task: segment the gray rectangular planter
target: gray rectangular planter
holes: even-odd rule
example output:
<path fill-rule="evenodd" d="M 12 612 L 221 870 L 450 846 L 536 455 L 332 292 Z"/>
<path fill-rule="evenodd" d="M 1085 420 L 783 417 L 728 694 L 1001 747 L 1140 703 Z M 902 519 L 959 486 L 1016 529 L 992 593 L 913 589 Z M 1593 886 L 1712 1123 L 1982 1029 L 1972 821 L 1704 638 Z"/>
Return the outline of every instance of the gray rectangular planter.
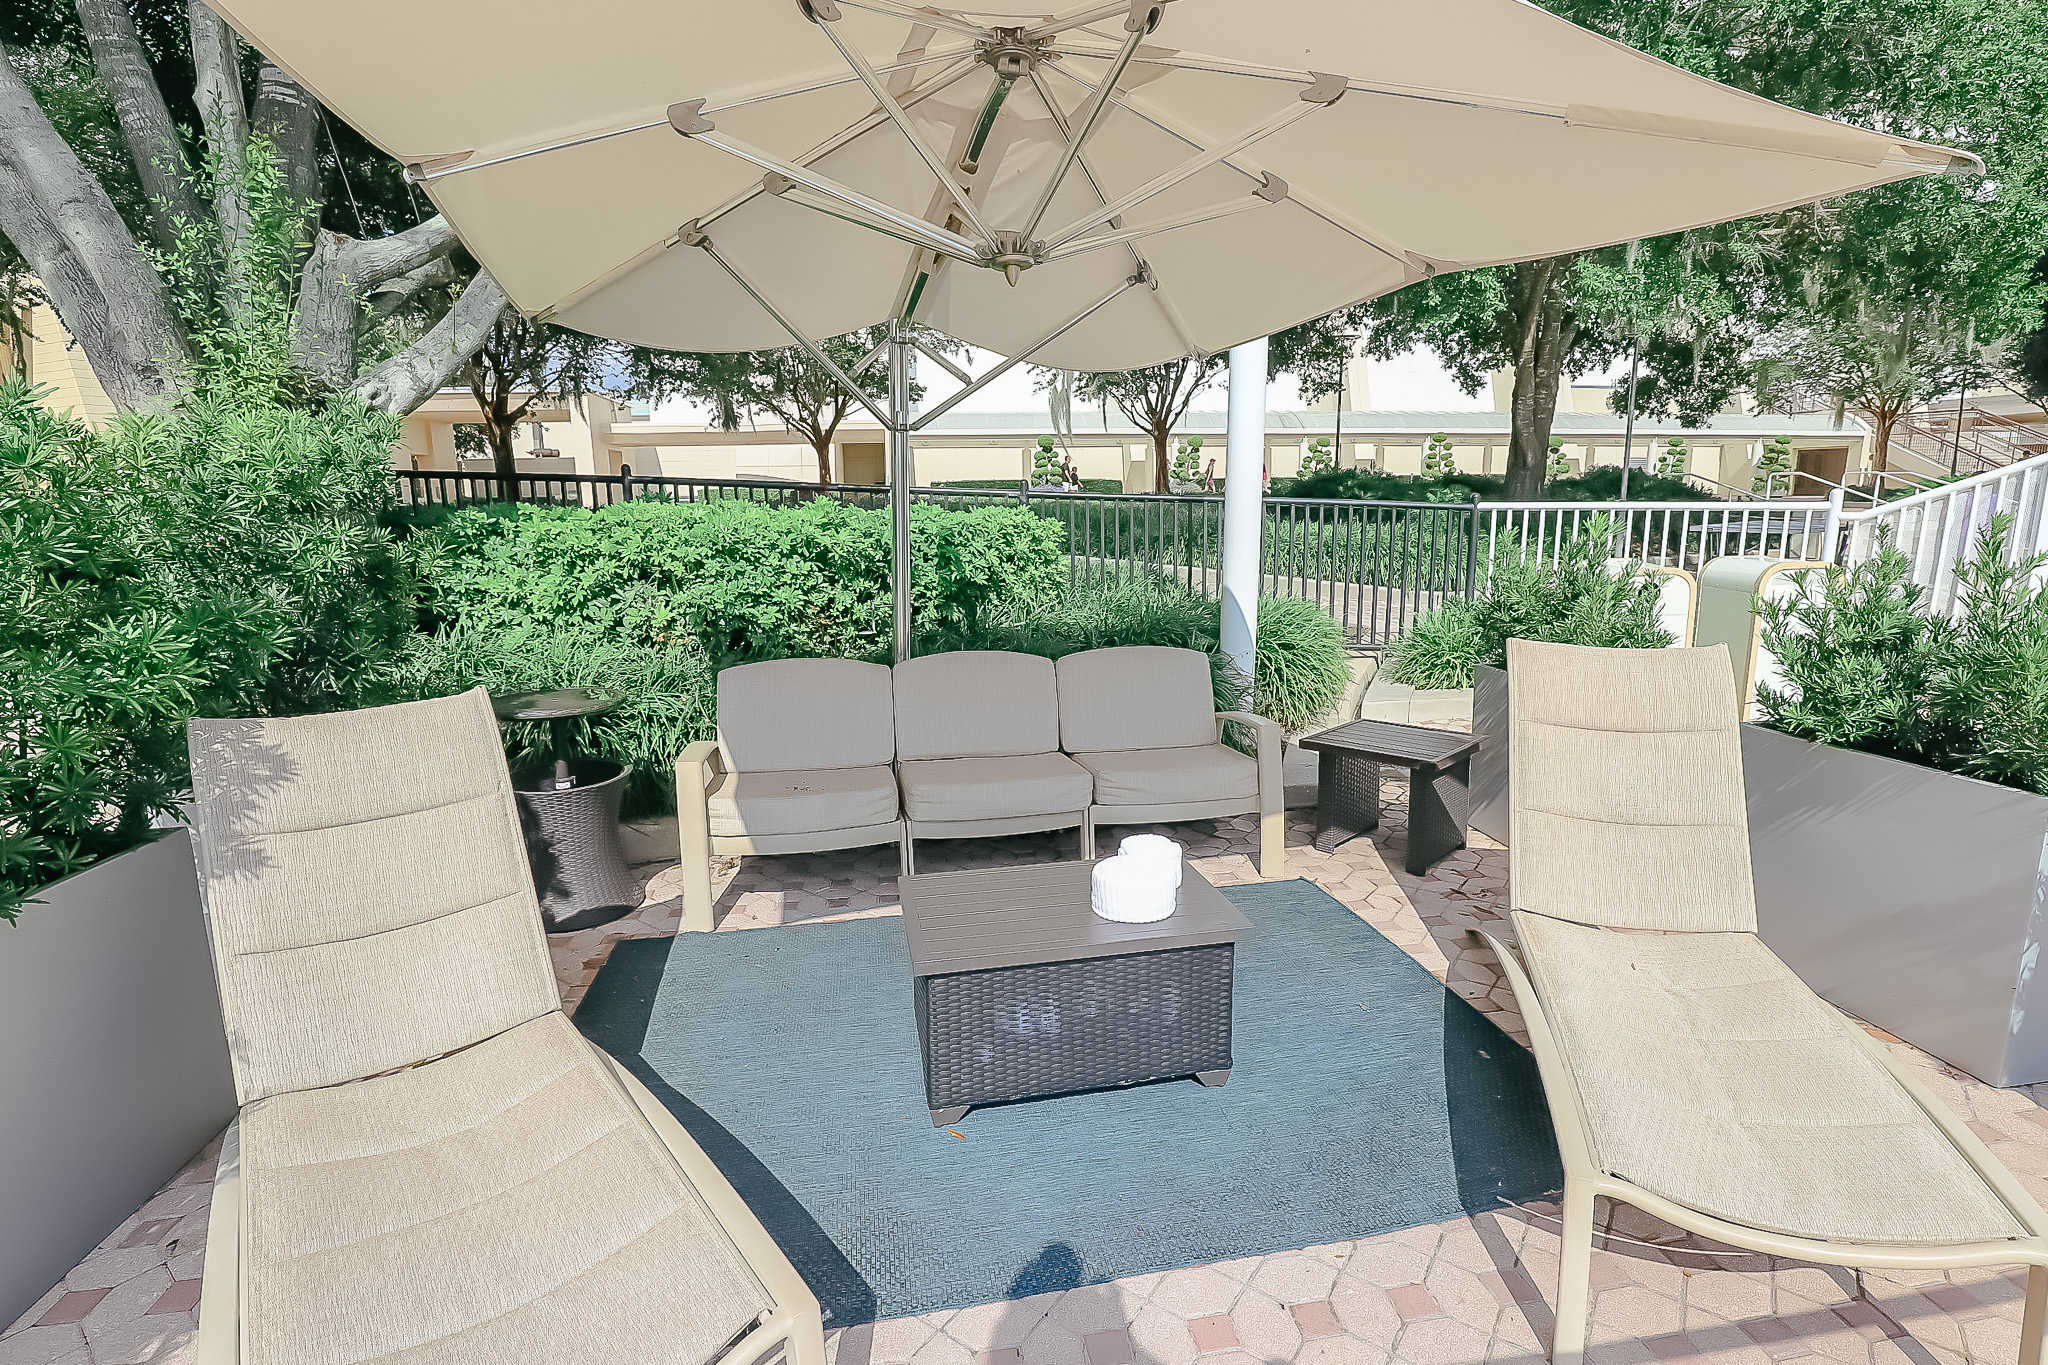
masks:
<path fill-rule="evenodd" d="M 188 834 L 181 829 L 45 888 L 13 927 L 0 926 L 0 1152 L 8 1159 L 0 1177 L 0 1325 L 15 1320 L 145 1201 L 233 1118 L 236 1105 Z"/>
<path fill-rule="evenodd" d="M 1508 675 L 1505 669 L 1481 664 L 1475 670 L 1472 706 L 1472 731 L 1481 744 L 1471 759 L 1471 828 L 1503 844 L 1507 843 L 1509 820 L 1509 770 L 1507 750 Z"/>
<path fill-rule="evenodd" d="M 1995 1086 L 2015 1086 L 2048 1079 L 2048 983 L 2038 970 L 2048 917 L 2048 798 L 1897 760 L 1824 746 L 1745 724 L 1742 744 L 1760 929 L 1764 940 L 1817 992 L 1850 1012 Z"/>

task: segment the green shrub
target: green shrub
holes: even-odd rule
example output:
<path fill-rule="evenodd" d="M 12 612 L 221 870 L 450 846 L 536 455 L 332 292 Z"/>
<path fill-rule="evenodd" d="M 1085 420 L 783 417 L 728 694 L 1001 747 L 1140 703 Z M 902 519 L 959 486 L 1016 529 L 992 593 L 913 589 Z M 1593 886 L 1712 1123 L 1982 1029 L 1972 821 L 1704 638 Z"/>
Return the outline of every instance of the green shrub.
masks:
<path fill-rule="evenodd" d="M 506 635 L 542 620 L 597 636 L 651 645 L 693 636 L 715 665 L 788 656 L 874 657 L 887 653 L 892 627 L 889 512 L 819 499 L 783 509 L 736 501 L 699 505 L 636 501 L 594 510 L 519 505 L 464 509 L 421 528 L 439 552 L 427 602 L 435 620 Z M 967 629 L 1005 601 L 1027 602 L 1062 587 L 1069 575 L 1059 526 L 1020 507 L 990 506 L 970 510 L 912 509 L 912 589 L 917 628 Z"/>
<path fill-rule="evenodd" d="M 1789 440 L 1780 435 L 1766 442 L 1755 464 L 1752 491 L 1759 494 L 1776 493 L 1787 481 L 1773 476 L 1783 476 L 1794 468 L 1795 450 Z"/>
<path fill-rule="evenodd" d="M 1635 567 L 1616 574 L 1606 564 L 1617 529 L 1607 517 L 1599 515 L 1549 557 L 1524 557 L 1511 545 L 1503 545 L 1480 595 L 1469 601 L 1454 601 L 1423 617 L 1388 648 L 1386 664 L 1391 680 L 1419 687 L 1446 688 L 1470 686 L 1477 665 L 1506 666 L 1506 641 L 1512 638 L 1613 648 L 1659 648 L 1673 644 L 1673 637 L 1658 624 L 1658 584 Z"/>
<path fill-rule="evenodd" d="M 1014 602 L 970 632 L 934 632 L 919 638 L 920 653 L 959 649 L 1005 649 L 1054 658 L 1092 648 L 1126 645 L 1157 645 L 1198 649 L 1210 654 L 1217 709 L 1237 709 L 1244 704 L 1246 687 L 1220 651 L 1220 606 L 1216 601 L 1163 578 L 1143 578 L 1121 584 L 1073 587 L 1029 608 Z M 1307 728 L 1336 707 L 1350 677 L 1341 629 L 1318 605 L 1304 600 L 1268 598 L 1260 602 L 1251 703 L 1253 709 L 1293 732 Z"/>
<path fill-rule="evenodd" d="M 1455 472 L 1436 479 L 1388 474 L 1362 469 L 1337 469 L 1287 482 L 1284 494 L 1277 483 L 1274 496 L 1402 501 L 1446 500 L 1461 501 L 1501 500 L 1504 495 L 1504 477 Z M 1549 479 L 1544 488 L 1545 499 L 1564 502 L 1619 501 L 1621 472 L 1619 466 L 1601 466 L 1575 477 Z M 1711 495 L 1680 479 L 1664 478 L 1641 469 L 1630 472 L 1628 495 L 1631 501 L 1711 501 Z"/>
<path fill-rule="evenodd" d="M 1690 452 L 1689 447 L 1682 437 L 1673 436 L 1668 438 L 1663 448 L 1658 452 L 1655 469 L 1657 477 L 1677 480 L 1682 478 L 1688 470 Z"/>
<path fill-rule="evenodd" d="M 1806 574 L 1789 597 L 1757 604 L 1763 642 L 1776 655 L 1783 686 L 1760 686 L 1756 695 L 1765 725 L 1826 744 L 1894 757 L 2048 795 L 2048 586 L 2037 581 L 2048 557 L 2008 557 L 2011 518 L 1994 517 L 1956 576 L 1959 609 L 1953 619 L 1927 613 L 1925 589 L 1912 581 L 1910 560 L 1887 538 L 1875 556 L 1842 573 Z"/>
<path fill-rule="evenodd" d="M 711 737 L 716 729 L 714 672 L 701 646 L 691 637 L 656 643 L 621 640 L 536 620 L 525 629 L 501 631 L 460 624 L 414 638 L 402 661 L 401 685 L 409 696 L 446 696 L 481 684 L 495 694 L 584 686 L 620 699 L 604 714 L 575 722 L 569 736 L 576 752 L 613 760 L 633 769 L 623 811 L 628 818 L 674 811 L 674 761 L 690 741 Z M 551 727 L 537 724 L 505 725 L 508 757 L 516 772 L 540 771 L 554 761 Z"/>
<path fill-rule="evenodd" d="M 1422 470 L 1425 476 L 1435 479 L 1457 472 L 1452 442 L 1446 433 L 1436 433 L 1427 440 L 1422 457 Z"/>
<path fill-rule="evenodd" d="M 0 385 L 0 726 L 9 741 L 0 752 L 0 918 L 12 918 L 34 889 L 147 839 L 153 820 L 173 815 L 189 784 L 183 725 L 189 717 L 284 714 L 366 705 L 392 696 L 397 656 L 416 623 L 415 552 L 400 549 L 382 524 L 393 499 L 387 452 L 398 436 L 396 420 L 340 400 L 308 411 L 228 398 L 219 384 L 159 415 L 122 414 L 102 433 L 43 407 L 44 392 L 15 379 Z"/>
<path fill-rule="evenodd" d="M 1336 452 L 1331 438 L 1319 436 L 1309 442 L 1299 462 L 1298 474 L 1303 478 L 1336 468 Z"/>

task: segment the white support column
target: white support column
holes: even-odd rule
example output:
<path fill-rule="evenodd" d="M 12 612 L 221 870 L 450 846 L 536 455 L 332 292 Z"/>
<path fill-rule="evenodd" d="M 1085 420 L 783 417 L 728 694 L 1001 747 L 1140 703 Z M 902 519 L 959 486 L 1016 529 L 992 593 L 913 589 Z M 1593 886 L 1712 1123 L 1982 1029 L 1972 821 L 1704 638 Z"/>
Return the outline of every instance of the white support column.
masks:
<path fill-rule="evenodd" d="M 1261 580 L 1268 341 L 1264 337 L 1235 347 L 1230 351 L 1223 525 L 1221 646 L 1225 654 L 1248 681 L 1253 676 L 1258 600 Z"/>
<path fill-rule="evenodd" d="M 888 340 L 889 410 L 891 421 L 887 432 L 892 519 L 892 577 L 894 616 L 894 657 L 899 663 L 912 654 L 910 526 L 911 492 L 914 482 L 910 422 L 911 418 L 912 348 L 907 328 L 892 324 Z"/>

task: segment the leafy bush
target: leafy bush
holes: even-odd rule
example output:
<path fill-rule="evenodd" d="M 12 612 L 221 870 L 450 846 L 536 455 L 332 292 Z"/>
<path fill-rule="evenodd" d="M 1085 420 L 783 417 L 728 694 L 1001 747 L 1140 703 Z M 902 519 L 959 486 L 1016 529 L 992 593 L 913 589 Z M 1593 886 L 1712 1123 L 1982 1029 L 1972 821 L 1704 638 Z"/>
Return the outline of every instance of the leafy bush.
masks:
<path fill-rule="evenodd" d="M 1673 644 L 1673 637 L 1658 624 L 1658 586 L 1651 577 L 1632 567 L 1617 574 L 1606 566 L 1616 527 L 1607 517 L 1596 517 L 1552 556 L 1525 558 L 1506 546 L 1494 564 L 1482 594 L 1469 601 L 1454 601 L 1424 616 L 1388 649 L 1386 665 L 1391 680 L 1424 688 L 1469 687 L 1478 664 L 1505 666 L 1508 638 L 1615 648 L 1659 648 Z"/>
<path fill-rule="evenodd" d="M 1655 472 L 1658 477 L 1677 480 L 1682 478 L 1688 470 L 1690 454 L 1689 446 L 1680 436 L 1668 437 L 1664 447 L 1657 454 Z"/>
<path fill-rule="evenodd" d="M 1782 476 L 1794 468 L 1795 451 L 1789 440 L 1779 435 L 1766 442 L 1755 464 L 1752 491 L 1759 494 L 1774 493 L 1783 480 L 1774 476 Z"/>
<path fill-rule="evenodd" d="M 971 631 L 934 632 L 919 638 L 920 653 L 962 649 L 1004 649 L 1054 658 L 1088 649 L 1122 645 L 1158 645 L 1199 649 L 1211 655 L 1217 709 L 1236 709 L 1244 703 L 1245 686 L 1220 650 L 1220 604 L 1165 578 L 1142 578 L 1108 586 L 1076 586 L 1030 608 L 1014 602 Z M 1251 708 L 1291 731 L 1306 729 L 1337 706 L 1350 677 L 1342 635 L 1334 621 L 1312 601 L 1268 598 L 1260 601 Z"/>
<path fill-rule="evenodd" d="M 1436 433 L 1428 439 L 1422 454 L 1422 469 L 1425 476 L 1435 479 L 1457 472 L 1452 442 L 1446 433 Z"/>
<path fill-rule="evenodd" d="M 1806 574 L 1788 598 L 1758 603 L 1763 642 L 1777 657 L 1784 686 L 1760 686 L 1756 697 L 1767 726 L 1827 744 L 1895 757 L 2048 795 L 2048 586 L 2036 580 L 2048 557 L 2008 559 L 2011 517 L 1995 517 L 1957 572 L 1958 612 L 1953 619 L 1927 613 L 1925 589 L 1911 580 L 1911 562 L 1887 537 L 1874 557 L 1842 573 Z"/>
<path fill-rule="evenodd" d="M 387 453 L 398 434 L 396 420 L 341 400 L 308 411 L 222 397 L 228 386 L 210 386 L 160 415 L 124 414 L 102 433 L 42 406 L 45 393 L 16 379 L 0 384 L 0 708 L 0 914 L 11 920 L 34 889 L 147 839 L 153 821 L 173 814 L 189 782 L 183 726 L 190 716 L 284 714 L 371 704 L 391 696 L 396 656 L 415 626 L 415 562 L 380 523 L 393 501 Z"/>
<path fill-rule="evenodd" d="M 446 696 L 481 684 L 495 694 L 585 686 L 620 699 L 604 714 L 576 721 L 569 731 L 574 751 L 616 761 L 633 769 L 625 800 L 626 817 L 673 811 L 674 761 L 688 743 L 713 735 L 715 723 L 714 672 L 701 646 L 691 637 L 656 643 L 627 641 L 536 620 L 523 630 L 499 631 L 463 624 L 415 637 L 402 660 L 400 684 L 408 696 Z M 505 725 L 508 757 L 516 772 L 544 770 L 554 759 L 551 727 L 534 723 Z"/>
<path fill-rule="evenodd" d="M 1275 496 L 1400 501 L 1449 500 L 1461 501 L 1500 500 L 1504 495 L 1504 477 L 1456 472 L 1437 478 L 1387 474 L 1365 469 L 1338 469 L 1291 481 L 1283 493 L 1276 484 Z M 1619 501 L 1621 469 L 1617 466 L 1599 466 L 1580 476 L 1549 479 L 1543 492 L 1547 500 L 1569 502 Z M 1711 495 L 1682 480 L 1665 478 L 1643 470 L 1632 470 L 1629 479 L 1629 500 L 1674 501 L 1711 501 Z"/>
<path fill-rule="evenodd" d="M 1331 438 L 1319 436 L 1309 442 L 1299 462 L 1299 475 L 1305 477 L 1331 470 L 1336 467 L 1336 452 Z"/>
<path fill-rule="evenodd" d="M 596 510 L 498 505 L 460 510 L 421 526 L 440 552 L 427 603 L 434 617 L 510 638 L 539 620 L 599 637 L 656 646 L 686 635 L 699 641 L 714 665 L 786 656 L 870 657 L 887 653 L 891 631 L 889 513 L 820 499 L 783 509 L 736 501 L 697 505 L 634 501 Z M 917 628 L 966 630 L 1007 601 L 1027 602 L 1063 587 L 1069 574 L 1059 526 L 1020 507 L 992 506 L 970 510 L 912 509 L 912 590 Z"/>

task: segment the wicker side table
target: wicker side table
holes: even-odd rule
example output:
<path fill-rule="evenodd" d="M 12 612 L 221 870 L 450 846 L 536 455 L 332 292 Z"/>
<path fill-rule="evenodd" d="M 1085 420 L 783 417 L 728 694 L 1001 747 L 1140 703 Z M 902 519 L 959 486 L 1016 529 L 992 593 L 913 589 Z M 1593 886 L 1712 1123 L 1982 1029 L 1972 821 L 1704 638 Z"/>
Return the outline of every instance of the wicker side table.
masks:
<path fill-rule="evenodd" d="M 641 887 L 626 860 L 619 839 L 619 810 L 631 769 L 607 760 L 571 757 L 567 731 L 572 721 L 607 710 L 614 703 L 582 688 L 493 698 L 500 720 L 548 723 L 552 729 L 555 760 L 551 772 L 515 785 L 515 794 L 545 928 L 551 933 L 570 932 L 623 917 L 641 904 Z"/>
<path fill-rule="evenodd" d="M 912 876 L 902 880 L 903 916 L 911 950 L 915 1004 L 930 1115 L 936 1127 L 958 1122 L 972 1106 L 1191 1076 L 1206 1086 L 1223 1085 L 1233 1064 L 1231 1034 L 1235 941 L 1248 925 L 1229 902 L 1191 868 L 1184 869 L 1179 908 L 1168 919 L 1143 926 L 1097 920 L 1090 909 L 1091 861 Z"/>
<path fill-rule="evenodd" d="M 1438 860 L 1467 843 L 1471 803 L 1468 765 L 1480 742 L 1473 736 L 1390 722 L 1356 721 L 1301 739 L 1301 747 L 1319 754 L 1319 774 L 1316 849 L 1326 853 L 1378 827 L 1380 816 L 1379 768 L 1382 763 L 1395 763 L 1410 770 L 1408 849 L 1404 868 L 1413 875 L 1422 875 Z"/>

